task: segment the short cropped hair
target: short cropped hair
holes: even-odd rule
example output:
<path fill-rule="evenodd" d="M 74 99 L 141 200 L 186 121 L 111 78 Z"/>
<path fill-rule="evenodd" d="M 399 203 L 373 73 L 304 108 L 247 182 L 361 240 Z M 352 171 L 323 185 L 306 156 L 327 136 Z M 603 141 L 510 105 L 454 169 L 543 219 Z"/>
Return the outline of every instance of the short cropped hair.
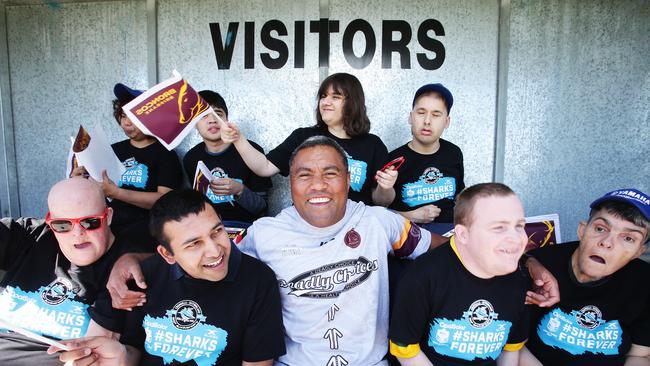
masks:
<path fill-rule="evenodd" d="M 216 108 L 222 109 L 228 118 L 228 109 L 225 101 L 223 97 L 219 93 L 209 90 L 204 90 L 197 92 L 211 107 Z"/>
<path fill-rule="evenodd" d="M 197 215 L 205 210 L 207 203 L 208 209 L 213 209 L 209 200 L 205 195 L 197 191 L 189 189 L 182 189 L 178 190 L 173 190 L 163 195 L 155 202 L 150 211 L 149 229 L 151 234 L 159 243 L 173 254 L 169 240 L 164 234 L 163 229 L 165 223 L 172 221 L 180 222 L 183 219 L 192 214 Z"/>
<path fill-rule="evenodd" d="M 481 183 L 466 188 L 457 196 L 456 203 L 454 210 L 454 224 L 459 225 L 470 226 L 473 218 L 473 209 L 477 200 L 480 198 L 490 197 L 492 196 L 503 197 L 515 194 L 513 190 L 504 184 L 500 183 Z"/>
<path fill-rule="evenodd" d="M 355 76 L 347 73 L 337 73 L 329 76 L 322 82 L 319 88 L 317 96 L 318 101 L 322 97 L 326 95 L 328 88 L 331 86 L 334 91 L 345 96 L 343 108 L 343 127 L 348 136 L 353 137 L 364 135 L 369 133 L 370 129 L 370 122 L 367 116 L 366 111 L 364 91 L 360 82 Z M 328 128 L 323 120 L 319 108 L 319 104 L 316 107 L 316 118 L 317 122 L 316 126 L 322 128 Z"/>
<path fill-rule="evenodd" d="M 289 167 L 291 168 L 293 164 L 295 158 L 298 153 L 302 150 L 309 148 L 320 146 L 325 146 L 333 148 L 337 153 L 340 157 L 346 173 L 348 169 L 348 164 L 347 155 L 345 151 L 337 142 L 330 138 L 325 136 L 314 136 L 307 139 L 294 150 L 290 157 L 289 162 Z"/>
<path fill-rule="evenodd" d="M 619 218 L 627 221 L 639 227 L 642 227 L 646 229 L 646 234 L 644 242 L 646 244 L 650 243 L 650 221 L 643 215 L 639 209 L 632 205 L 621 201 L 611 200 L 601 202 L 593 207 L 590 212 L 588 221 L 589 223 L 593 220 L 597 213 L 603 210 Z"/>

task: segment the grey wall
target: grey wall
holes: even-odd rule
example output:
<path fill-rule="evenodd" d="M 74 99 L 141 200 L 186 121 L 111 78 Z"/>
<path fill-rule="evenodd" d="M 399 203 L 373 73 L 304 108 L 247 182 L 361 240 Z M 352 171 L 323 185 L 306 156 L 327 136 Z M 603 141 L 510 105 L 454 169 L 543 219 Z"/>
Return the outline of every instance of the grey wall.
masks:
<path fill-rule="evenodd" d="M 650 66 L 650 1 L 514 1 L 512 5 L 507 94 L 507 128 L 505 146 L 504 181 L 522 195 L 528 214 L 559 212 L 565 238 L 575 238 L 578 221 L 587 217 L 589 203 L 607 191 L 627 187 L 636 187 L 645 192 L 650 192 Z"/>
<path fill-rule="evenodd" d="M 444 82 L 455 95 L 451 126 L 443 136 L 461 146 L 465 155 L 466 181 L 470 184 L 493 180 L 504 181 L 521 194 L 529 215 L 556 212 L 561 216 L 564 239 L 573 239 L 578 218 L 586 213 L 587 202 L 610 189 L 632 185 L 648 192 L 649 165 L 645 159 L 648 155 L 650 79 L 649 52 L 650 5 L 648 1 L 514 1 L 502 0 L 354 2 L 335 0 L 208 1 L 134 1 L 72 2 L 53 7 L 36 0 L 34 5 L 0 4 L 7 15 L 0 20 L 0 35 L 6 29 L 6 67 L 0 63 L 0 114 L 4 134 L 16 140 L 15 154 L 6 142 L 2 153 L 10 157 L 1 163 L 0 206 L 13 194 L 19 198 L 20 212 L 15 204 L 11 215 L 44 215 L 47 187 L 62 177 L 69 140 L 79 123 L 102 123 L 113 141 L 124 138 L 111 116 L 112 85 L 120 81 L 139 88 L 148 87 L 152 75 L 164 80 L 176 68 L 198 89 L 211 88 L 223 94 L 229 105 L 230 117 L 241 125 L 244 133 L 268 150 L 283 140 L 295 127 L 314 124 L 315 93 L 321 78 L 335 72 L 350 72 L 358 76 L 364 86 L 372 129 L 392 149 L 410 140 L 407 118 L 414 89 L 427 82 Z M 254 69 L 243 69 L 244 21 L 256 22 L 255 53 L 266 52 L 258 33 L 264 21 L 279 19 L 288 27 L 289 61 L 279 70 L 265 69 L 256 55 Z M 357 17 L 369 21 L 379 42 L 371 64 L 362 70 L 353 69 L 345 60 L 341 47 L 344 27 Z M 391 69 L 381 69 L 381 20 L 406 20 L 412 28 L 410 69 L 402 69 L 396 55 Z M 429 17 L 441 21 L 446 35 L 437 37 L 445 46 L 446 58 L 441 68 L 433 71 L 422 70 L 415 59 L 415 52 L 424 52 L 416 40 L 418 24 Z M 208 26 L 212 22 L 220 22 L 223 35 L 228 22 L 241 22 L 230 70 L 218 70 Z M 309 32 L 309 21 L 326 17 L 340 21 L 340 32 L 331 35 L 328 69 L 318 67 L 318 36 Z M 296 20 L 306 21 L 304 69 L 293 69 L 293 27 Z M 276 177 L 271 203 L 273 213 L 289 203 L 286 178 Z M 194 133 L 177 149 L 181 155 L 200 140 Z M 353 48 L 359 55 L 365 43 L 356 36 Z M 11 157 L 18 169 L 12 174 Z"/>

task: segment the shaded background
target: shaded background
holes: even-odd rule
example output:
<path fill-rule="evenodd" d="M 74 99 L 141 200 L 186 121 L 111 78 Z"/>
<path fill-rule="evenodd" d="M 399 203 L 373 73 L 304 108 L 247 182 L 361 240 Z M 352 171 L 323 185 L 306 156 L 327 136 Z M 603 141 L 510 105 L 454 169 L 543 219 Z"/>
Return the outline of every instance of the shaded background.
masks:
<path fill-rule="evenodd" d="M 650 1 L 614 1 L 402 0 L 375 2 L 352 2 L 339 0 L 197 1 L 147 0 L 131 1 L 0 1 L 0 208 L 2 216 L 44 216 L 48 188 L 63 176 L 70 140 L 80 124 L 101 124 L 112 142 L 125 138 L 111 114 L 112 86 L 119 81 L 142 90 L 169 77 L 175 68 L 197 89 L 214 89 L 227 100 L 231 119 L 239 123 L 245 135 L 268 150 L 281 142 L 296 127 L 313 125 L 318 82 L 333 72 L 351 72 L 359 78 L 364 86 L 373 133 L 381 137 L 390 151 L 411 139 L 407 119 L 414 91 L 424 83 L 443 82 L 455 96 L 451 126 L 442 136 L 460 146 L 465 156 L 466 184 L 501 180 L 521 195 L 528 216 L 559 212 L 564 241 L 576 239 L 577 222 L 587 216 L 589 202 L 610 190 L 629 186 L 650 192 L 650 141 Z M 378 44 L 371 62 L 361 70 L 348 65 L 342 47 L 344 31 L 349 23 L 359 18 L 371 23 Z M 411 24 L 410 68 L 405 68 L 397 54 L 392 55 L 392 69 L 381 68 L 382 24 L 383 20 L 403 20 Z M 260 41 L 260 30 L 265 22 L 277 18 L 287 26 L 288 36 L 280 36 L 290 49 L 285 67 L 273 71 L 263 66 L 259 53 L 271 52 Z M 417 41 L 418 26 L 427 19 L 436 19 L 444 26 L 445 35 L 428 34 L 445 45 L 445 61 L 439 69 L 426 71 L 418 64 L 415 53 L 426 52 Z M 219 70 L 215 58 L 209 23 L 219 23 L 224 37 L 229 22 L 240 22 L 230 69 Z M 318 34 L 309 32 L 309 22 L 323 17 L 339 21 L 339 32 L 330 35 L 329 67 L 319 67 Z M 271 214 L 290 204 L 287 178 L 275 177 L 271 200 Z M 255 21 L 255 56 L 253 69 L 244 69 L 244 24 Z M 304 68 L 294 68 L 294 21 L 305 21 Z M 180 157 L 201 139 L 195 132 L 176 150 Z M 361 56 L 367 44 L 359 33 L 353 41 L 355 55 Z"/>

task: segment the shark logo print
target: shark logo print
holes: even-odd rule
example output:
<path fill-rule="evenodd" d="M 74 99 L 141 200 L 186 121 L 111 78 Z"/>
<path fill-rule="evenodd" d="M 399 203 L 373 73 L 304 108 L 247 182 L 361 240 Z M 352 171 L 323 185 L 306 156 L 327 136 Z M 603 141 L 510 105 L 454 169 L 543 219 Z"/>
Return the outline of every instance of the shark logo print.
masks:
<path fill-rule="evenodd" d="M 57 278 L 57 279 L 44 288 L 41 293 L 41 297 L 44 302 L 50 305 L 56 305 L 60 304 L 66 300 L 66 299 L 74 297 L 74 293 L 72 290 L 72 285 L 70 281 L 66 279 L 62 278 Z"/>
<path fill-rule="evenodd" d="M 605 321 L 600 309 L 593 305 L 587 305 L 578 310 L 574 310 L 567 314 L 558 308 L 546 314 L 541 320 L 537 328 L 537 334 L 542 342 L 552 347 L 562 349 L 574 355 L 589 353 L 595 354 L 614 355 L 619 353 L 619 348 L 622 343 L 623 331 L 618 320 Z"/>
<path fill-rule="evenodd" d="M 128 185 L 138 188 L 144 189 L 148 180 L 148 169 L 147 165 L 138 163 L 136 159 L 132 157 L 122 162 L 126 170 L 121 177 L 118 184 L 120 187 Z"/>
<path fill-rule="evenodd" d="M 512 324 L 505 320 L 498 320 L 499 314 L 495 312 L 492 304 L 488 300 L 480 299 L 475 301 L 469 306 L 468 310 L 463 312 L 461 319 L 452 320 L 443 318 L 435 318 L 431 324 L 429 332 L 428 345 L 433 348 L 439 353 L 448 356 L 470 361 L 476 359 L 496 359 L 505 345 Z"/>
<path fill-rule="evenodd" d="M 290 289 L 289 294 L 299 297 L 320 298 L 333 298 L 338 297 L 341 293 L 349 290 L 365 282 L 370 276 L 374 272 L 379 268 L 377 260 L 369 260 L 362 256 L 356 259 L 350 259 L 324 265 L 309 271 L 303 273 L 289 280 L 279 279 L 279 287 Z"/>
<path fill-rule="evenodd" d="M 154 356 L 162 357 L 165 364 L 171 363 L 175 360 L 179 362 L 187 362 L 192 360 L 199 366 L 205 366 L 214 365 L 223 351 L 227 346 L 228 332 L 209 323 L 200 306 L 193 300 L 181 300 L 174 305 L 172 309 L 166 311 L 165 316 L 159 318 L 145 315 L 142 325 L 146 335 L 144 347 L 147 353 Z"/>
<path fill-rule="evenodd" d="M 402 201 L 410 207 L 414 207 L 419 205 L 432 203 L 446 198 L 453 199 L 456 193 L 456 180 L 452 177 L 444 177 L 444 175 L 437 167 L 427 167 L 420 176 L 417 181 L 402 185 Z"/>

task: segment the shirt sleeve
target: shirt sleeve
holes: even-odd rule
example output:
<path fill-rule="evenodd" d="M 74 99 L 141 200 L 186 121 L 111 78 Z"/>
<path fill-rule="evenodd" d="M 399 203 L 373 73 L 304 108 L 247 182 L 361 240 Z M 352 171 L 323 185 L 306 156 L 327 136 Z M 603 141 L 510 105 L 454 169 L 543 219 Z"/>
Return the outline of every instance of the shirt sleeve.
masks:
<path fill-rule="evenodd" d="M 123 331 L 120 338 L 121 344 L 129 345 L 139 350 L 142 350 L 145 342 L 146 336 L 143 326 L 144 310 L 142 307 L 136 307 L 131 311 L 125 313 Z"/>
<path fill-rule="evenodd" d="M 389 331 L 390 345 L 390 353 L 398 357 L 407 358 L 413 357 L 420 351 L 419 342 L 424 337 L 431 313 L 432 309 L 430 302 L 433 284 L 426 278 L 434 278 L 428 275 L 423 276 L 416 261 L 400 281 L 397 291 L 391 318 Z"/>
<path fill-rule="evenodd" d="M 418 226 L 406 218 L 387 209 L 375 208 L 381 211 L 381 220 L 383 227 L 387 232 L 390 241 L 388 249 L 390 253 L 399 258 L 405 258 L 414 259 L 427 251 L 430 245 L 431 239 L 431 234 L 427 230 L 423 230 Z"/>
<path fill-rule="evenodd" d="M 457 183 L 456 197 L 465 188 L 464 175 L 464 162 L 463 157 L 462 150 L 459 149 L 459 179 Z"/>
<path fill-rule="evenodd" d="M 192 187 L 194 182 L 193 183 L 196 167 L 197 162 L 195 162 L 191 155 L 191 149 L 183 158 L 182 164 L 183 168 L 188 184 L 189 187 Z"/>
<path fill-rule="evenodd" d="M 270 151 L 266 156 L 268 160 L 272 163 L 280 170 L 280 174 L 284 176 L 289 176 L 289 159 L 294 150 L 305 140 L 300 138 L 300 129 L 296 129 L 279 145 Z"/>
<path fill-rule="evenodd" d="M 157 171 L 157 186 L 166 187 L 172 189 L 177 189 L 181 187 L 182 183 L 182 170 L 180 162 L 174 150 L 170 151 L 166 151 L 164 156 L 160 159 Z"/>
<path fill-rule="evenodd" d="M 113 308 L 108 290 L 104 286 L 104 289 L 98 293 L 97 297 L 93 306 L 88 309 L 91 319 L 104 328 L 112 332 L 118 333 L 122 333 L 124 329 L 124 324 L 126 313 L 126 311 Z"/>
<path fill-rule="evenodd" d="M 641 312 L 640 316 L 633 321 L 630 331 L 631 335 L 631 343 L 642 346 L 650 347 L 650 291 L 646 291 L 647 293 L 644 298 L 645 302 L 645 310 Z M 646 279 L 650 277 L 648 273 L 650 271 L 644 271 L 645 275 L 640 276 L 639 278 Z"/>
<path fill-rule="evenodd" d="M 256 224 L 255 223 L 249 227 L 234 240 L 237 245 L 238 249 L 244 253 L 249 255 L 255 258 L 259 258 L 255 245 L 254 238 L 254 233 Z"/>
<path fill-rule="evenodd" d="M 285 348 L 282 318 L 282 312 L 278 284 L 274 274 L 269 268 L 263 265 L 262 280 L 260 280 L 259 285 L 256 292 L 255 301 L 244 333 L 242 345 L 242 360 L 249 362 L 257 362 L 277 358 L 285 353 Z"/>
<path fill-rule="evenodd" d="M 14 220 L 10 218 L 0 219 L 0 269 L 5 270 L 9 270 L 16 263 L 21 256 L 36 245 L 39 237 L 43 235 L 52 235 L 44 221 L 30 218 L 22 218 L 18 220 Z"/>
<path fill-rule="evenodd" d="M 518 321 L 512 325 L 508 335 L 507 343 L 504 347 L 504 351 L 517 351 L 521 349 L 524 345 L 528 337 L 530 325 L 530 317 L 531 305 L 527 305 L 522 307 L 522 309 Z"/>

